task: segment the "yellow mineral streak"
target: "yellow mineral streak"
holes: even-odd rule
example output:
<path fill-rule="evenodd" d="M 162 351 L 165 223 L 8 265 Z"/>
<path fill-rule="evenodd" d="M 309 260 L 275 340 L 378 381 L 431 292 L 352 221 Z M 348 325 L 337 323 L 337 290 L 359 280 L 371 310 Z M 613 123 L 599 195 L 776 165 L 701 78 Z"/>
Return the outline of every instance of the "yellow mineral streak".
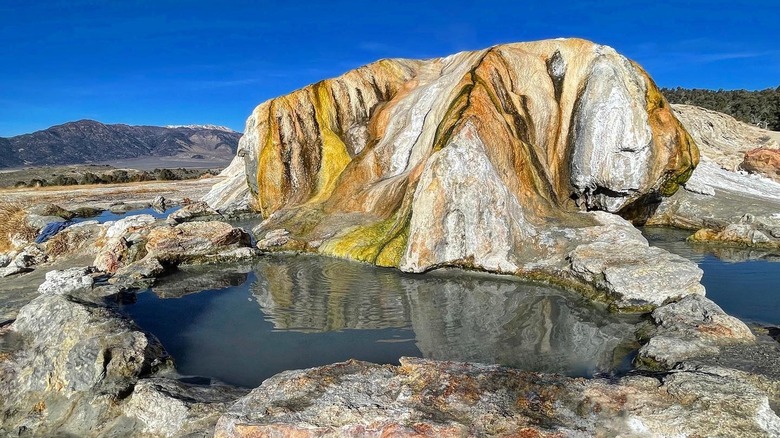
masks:
<path fill-rule="evenodd" d="M 315 109 L 322 147 L 320 167 L 317 177 L 317 183 L 314 194 L 308 202 L 313 203 L 318 203 L 328 198 L 332 193 L 338 178 L 351 159 L 346 146 L 339 136 L 334 133 L 331 127 L 335 118 L 332 97 L 325 82 L 314 86 L 316 96 L 314 100 Z"/>
<path fill-rule="evenodd" d="M 386 267 L 398 267 L 402 254 L 405 249 L 408 236 L 408 218 L 400 218 L 395 216 L 388 219 L 361 226 L 351 227 L 325 243 L 319 248 L 319 252 L 328 255 L 345 258 L 349 258 Z"/>

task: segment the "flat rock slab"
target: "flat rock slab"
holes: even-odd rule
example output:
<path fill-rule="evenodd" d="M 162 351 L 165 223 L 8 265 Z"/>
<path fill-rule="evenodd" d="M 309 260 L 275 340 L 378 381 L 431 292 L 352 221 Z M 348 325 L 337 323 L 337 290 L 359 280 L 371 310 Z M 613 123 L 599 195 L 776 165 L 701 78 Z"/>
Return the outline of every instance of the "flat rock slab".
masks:
<path fill-rule="evenodd" d="M 215 436 L 220 438 L 277 436 L 316 437 L 354 436 L 374 437 L 393 436 L 550 436 L 777 436 L 780 432 L 780 418 L 770 409 L 767 396 L 751 385 L 725 375 L 692 371 L 672 373 L 657 377 L 631 376 L 616 381 L 576 379 L 518 371 L 500 367 L 402 358 L 400 366 L 384 366 L 352 361 L 306 370 L 285 372 L 271 378 L 236 403 L 218 420 Z"/>

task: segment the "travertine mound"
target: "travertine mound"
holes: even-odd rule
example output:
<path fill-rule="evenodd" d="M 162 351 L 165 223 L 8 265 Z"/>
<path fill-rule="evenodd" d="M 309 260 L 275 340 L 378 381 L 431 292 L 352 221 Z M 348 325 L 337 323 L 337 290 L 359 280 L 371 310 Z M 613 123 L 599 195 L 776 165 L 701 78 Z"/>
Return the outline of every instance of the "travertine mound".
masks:
<path fill-rule="evenodd" d="M 261 104 L 249 117 L 236 160 L 225 174 L 230 176 L 205 198 L 214 209 L 229 210 L 249 203 L 267 220 L 254 231 L 265 248 L 306 250 L 419 272 L 448 264 L 525 275 L 542 274 L 590 284 L 622 298 L 620 307 L 653 303 L 700 290 L 695 266 L 675 284 L 655 288 L 663 292 L 649 301 L 640 293 L 625 293 L 607 277 L 606 270 L 657 256 L 646 252 L 647 242 L 626 230 L 626 242 L 600 233 L 623 228 L 622 219 L 579 213 L 590 209 L 643 219 L 647 205 L 675 192 L 698 161 L 698 150 L 644 70 L 610 48 L 574 38 L 498 46 L 427 61 L 383 60 Z M 611 240 L 607 246 L 637 243 L 626 261 L 615 256 L 592 272 L 572 266 L 568 255 L 580 245 Z M 677 262 L 661 255 L 659 265 L 677 269 Z M 600 250 L 618 254 L 621 250 L 611 246 Z"/>
<path fill-rule="evenodd" d="M 773 133 L 739 121 L 728 115 L 696 106 L 676 104 L 672 106 L 675 115 L 684 126 L 696 143 L 702 156 L 713 161 L 726 170 L 735 171 L 739 168 L 745 154 L 750 150 L 759 148 L 770 149 L 779 149 L 780 145 L 773 138 Z"/>

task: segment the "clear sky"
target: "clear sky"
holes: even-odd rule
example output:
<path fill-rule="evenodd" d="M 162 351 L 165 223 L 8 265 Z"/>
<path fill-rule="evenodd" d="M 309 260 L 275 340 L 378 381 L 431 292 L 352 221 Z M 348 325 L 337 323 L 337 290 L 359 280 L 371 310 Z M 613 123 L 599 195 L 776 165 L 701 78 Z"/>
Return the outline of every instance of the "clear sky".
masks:
<path fill-rule="evenodd" d="M 760 89 L 780 86 L 780 0 L 594 1 L 414 1 L 384 2 L 331 0 L 319 2 L 140 0 L 0 0 L 0 136 L 6 137 L 45 128 L 52 125 L 87 118 L 109 123 L 146 124 L 220 124 L 242 131 L 246 116 L 260 102 L 384 57 L 431 58 L 503 43 L 559 37 L 581 37 L 611 46 L 643 65 L 660 86 L 736 89 Z"/>

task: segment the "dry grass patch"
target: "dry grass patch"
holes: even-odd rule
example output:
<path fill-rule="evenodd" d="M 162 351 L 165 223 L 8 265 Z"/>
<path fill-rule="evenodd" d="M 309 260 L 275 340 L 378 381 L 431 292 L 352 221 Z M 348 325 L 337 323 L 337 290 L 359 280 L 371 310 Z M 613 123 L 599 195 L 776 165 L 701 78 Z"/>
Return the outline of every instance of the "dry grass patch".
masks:
<path fill-rule="evenodd" d="M 37 235 L 37 230 L 29 225 L 26 220 L 27 215 L 21 203 L 15 202 L 6 202 L 0 201 L 0 252 L 5 252 L 13 249 L 12 238 L 15 236 L 27 241 L 33 241 Z"/>
<path fill-rule="evenodd" d="M 51 257 L 55 258 L 61 255 L 68 253 L 70 250 L 71 245 L 68 233 L 60 232 L 46 242 L 46 254 Z"/>
<path fill-rule="evenodd" d="M 91 253 L 104 245 L 105 238 L 98 240 L 98 234 L 101 232 L 91 225 L 86 227 L 74 227 L 66 228 L 47 240 L 45 244 L 45 252 L 49 259 L 55 259 L 64 255 L 75 255 L 86 250 Z"/>

